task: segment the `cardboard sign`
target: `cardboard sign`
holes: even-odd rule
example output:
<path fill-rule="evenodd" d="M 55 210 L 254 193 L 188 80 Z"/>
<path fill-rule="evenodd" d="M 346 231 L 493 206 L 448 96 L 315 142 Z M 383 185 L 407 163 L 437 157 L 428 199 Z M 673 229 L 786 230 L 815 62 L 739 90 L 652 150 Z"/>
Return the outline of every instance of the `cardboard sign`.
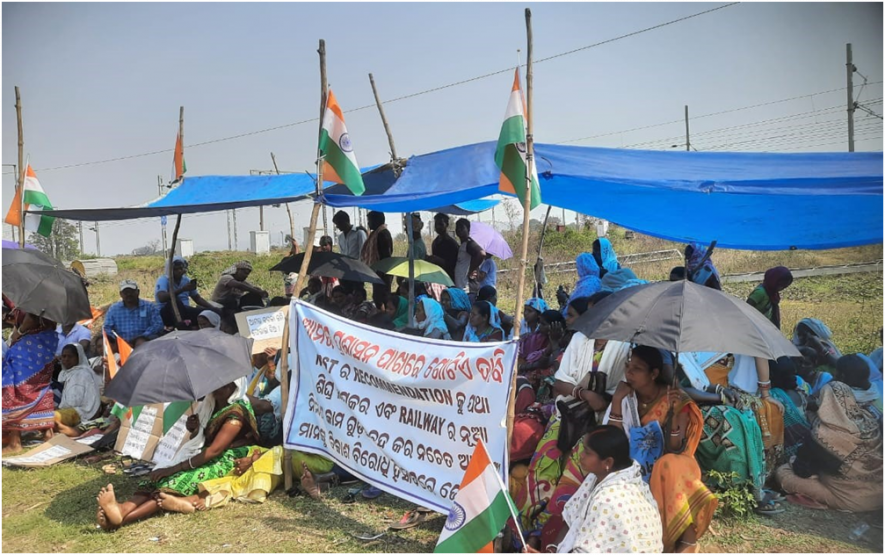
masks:
<path fill-rule="evenodd" d="M 50 440 L 23 455 L 2 460 L 3 465 L 36 468 L 50 466 L 62 461 L 93 451 L 90 447 L 61 434 L 57 434 Z"/>
<path fill-rule="evenodd" d="M 282 339 L 285 323 L 288 316 L 289 306 L 273 307 L 235 314 L 240 336 L 253 339 L 252 354 L 263 352 L 268 346 L 279 350 L 282 346 Z"/>
<path fill-rule="evenodd" d="M 115 447 L 115 451 L 133 458 L 152 462 L 158 465 L 168 463 L 189 438 L 185 426 L 187 418 L 193 413 L 192 406 L 182 414 L 178 412 L 176 421 L 164 435 L 164 413 L 171 403 L 159 403 L 145 406 L 134 420 L 126 419 L 122 420 Z"/>

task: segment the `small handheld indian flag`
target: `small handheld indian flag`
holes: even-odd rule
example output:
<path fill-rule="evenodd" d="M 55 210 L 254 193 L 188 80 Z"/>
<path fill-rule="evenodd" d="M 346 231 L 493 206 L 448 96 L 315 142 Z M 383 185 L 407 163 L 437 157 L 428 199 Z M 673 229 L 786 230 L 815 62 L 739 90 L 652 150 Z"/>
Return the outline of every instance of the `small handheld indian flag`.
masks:
<path fill-rule="evenodd" d="M 491 552 L 491 544 L 512 515 L 517 521 L 517 510 L 491 460 L 484 444 L 479 441 L 468 465 L 434 552 L 439 553 L 468 553 Z"/>
<path fill-rule="evenodd" d="M 499 186 L 500 191 L 516 195 L 522 204 L 525 197 L 527 178 L 526 143 L 527 132 L 526 125 L 524 100 L 520 86 L 520 75 L 517 67 L 507 108 L 498 141 L 495 156 L 495 163 L 501 171 Z M 537 172 L 532 164 L 531 181 L 531 208 L 533 209 L 541 203 L 541 195 Z"/>
<path fill-rule="evenodd" d="M 323 180 L 344 184 L 353 194 L 358 196 L 364 194 L 365 188 L 360 171 L 345 124 L 343 113 L 331 89 L 330 88 L 323 120 L 321 133 L 318 146 L 323 164 Z"/>
<path fill-rule="evenodd" d="M 20 226 L 23 215 L 23 209 L 26 211 L 54 209 L 42 188 L 31 166 L 27 164 L 25 176 L 21 187 L 16 190 L 11 206 L 5 218 L 5 223 L 15 226 Z M 38 214 L 24 214 L 24 228 L 29 231 L 34 232 L 46 237 L 50 237 L 55 218 Z"/>

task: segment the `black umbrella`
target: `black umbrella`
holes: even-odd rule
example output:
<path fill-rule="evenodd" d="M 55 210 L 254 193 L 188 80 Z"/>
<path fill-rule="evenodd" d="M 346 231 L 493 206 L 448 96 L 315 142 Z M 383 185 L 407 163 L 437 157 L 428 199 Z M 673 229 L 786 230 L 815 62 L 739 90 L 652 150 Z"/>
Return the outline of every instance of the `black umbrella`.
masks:
<path fill-rule="evenodd" d="M 725 352 L 771 359 L 800 356 L 797 350 L 766 317 L 742 300 L 722 292 L 687 281 L 682 280 L 673 282 L 659 282 L 626 288 L 607 297 L 595 305 L 578 319 L 572 327 L 588 337 L 630 342 L 677 352 Z"/>
<path fill-rule="evenodd" d="M 338 253 L 322 251 L 312 253 L 308 271 L 309 275 L 335 278 L 353 281 L 380 284 L 384 283 L 373 269 L 361 261 Z M 285 258 L 269 270 L 274 271 L 280 271 L 284 273 L 300 272 L 304 256 L 304 252 Z"/>
<path fill-rule="evenodd" d="M 179 401 L 195 401 L 244 376 L 252 370 L 251 358 L 252 340 L 238 335 L 232 335 L 210 328 L 197 331 L 176 331 L 144 344 L 133 350 L 125 364 L 107 386 L 105 395 L 126 406 L 140 406 L 153 403 Z"/>
<path fill-rule="evenodd" d="M 21 310 L 63 324 L 71 323 L 92 317 L 88 294 L 80 277 L 67 269 L 58 261 L 36 250 L 4 249 L 2 251 L 2 292 Z"/>

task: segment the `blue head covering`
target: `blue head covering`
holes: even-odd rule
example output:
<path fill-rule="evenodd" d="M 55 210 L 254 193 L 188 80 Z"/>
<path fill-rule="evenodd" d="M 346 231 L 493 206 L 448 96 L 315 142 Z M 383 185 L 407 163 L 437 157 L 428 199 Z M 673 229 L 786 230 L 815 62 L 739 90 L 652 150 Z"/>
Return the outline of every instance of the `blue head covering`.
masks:
<path fill-rule="evenodd" d="M 602 267 L 608 272 L 612 272 L 616 271 L 620 268 L 615 251 L 610 241 L 605 236 L 597 239 L 599 246 L 599 253 Z"/>
<path fill-rule="evenodd" d="M 693 250 L 691 255 L 686 261 L 686 269 L 689 273 L 690 277 L 693 282 L 701 285 L 705 285 L 711 276 L 715 276 L 717 281 L 721 282 L 719 274 L 711 259 L 708 259 L 701 264 L 701 261 L 706 255 L 708 248 L 698 243 L 690 243 Z"/>
<path fill-rule="evenodd" d="M 487 301 L 477 301 L 477 304 L 482 303 L 486 303 L 490 309 L 489 325 L 494 328 L 500 330 L 505 336 L 501 321 L 500 312 L 494 305 Z M 480 342 L 480 338 L 472 325 L 469 321 L 465 329 L 463 340 L 466 342 Z"/>
<path fill-rule="evenodd" d="M 445 320 L 445 315 L 443 307 L 440 303 L 429 297 L 423 296 L 420 300 L 426 316 L 423 322 L 417 322 L 417 327 L 424 332 L 425 337 L 437 329 L 441 331 L 444 339 L 451 339 Z"/>
<path fill-rule="evenodd" d="M 576 259 L 576 263 L 578 278 L 575 288 L 570 297 L 569 302 L 576 298 L 585 297 L 589 297 L 601 290 L 602 285 L 599 276 L 599 267 L 591 253 L 581 253 Z"/>
<path fill-rule="evenodd" d="M 530 307 L 540 313 L 543 313 L 549 309 L 549 308 L 545 300 L 535 297 L 527 300 L 524 306 Z M 520 335 L 530 333 L 534 330 L 530 330 L 525 319 L 521 322 Z"/>
<path fill-rule="evenodd" d="M 451 299 L 451 303 L 452 309 L 460 311 L 465 311 L 469 312 L 471 308 L 469 297 L 465 291 L 456 287 L 448 287 L 445 291 L 448 293 Z"/>
<path fill-rule="evenodd" d="M 609 272 L 601 279 L 601 287 L 603 291 L 615 292 L 630 287 L 649 283 L 646 281 L 638 278 L 632 270 L 628 268 L 622 268 L 613 272 Z"/>

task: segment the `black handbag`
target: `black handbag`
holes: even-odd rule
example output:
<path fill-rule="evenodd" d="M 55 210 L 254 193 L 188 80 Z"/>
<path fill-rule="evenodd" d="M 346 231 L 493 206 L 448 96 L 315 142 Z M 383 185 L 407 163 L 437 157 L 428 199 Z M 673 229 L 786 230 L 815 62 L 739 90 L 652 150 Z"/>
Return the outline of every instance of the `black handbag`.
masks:
<path fill-rule="evenodd" d="M 595 412 L 583 399 L 574 399 L 570 401 L 560 401 L 556 403 L 560 416 L 560 427 L 557 446 L 561 454 L 561 461 L 570 454 L 575 445 L 583 436 L 597 425 Z M 586 378 L 587 384 L 586 389 L 606 398 L 610 398 L 606 392 L 607 374 L 603 372 L 589 372 Z"/>

